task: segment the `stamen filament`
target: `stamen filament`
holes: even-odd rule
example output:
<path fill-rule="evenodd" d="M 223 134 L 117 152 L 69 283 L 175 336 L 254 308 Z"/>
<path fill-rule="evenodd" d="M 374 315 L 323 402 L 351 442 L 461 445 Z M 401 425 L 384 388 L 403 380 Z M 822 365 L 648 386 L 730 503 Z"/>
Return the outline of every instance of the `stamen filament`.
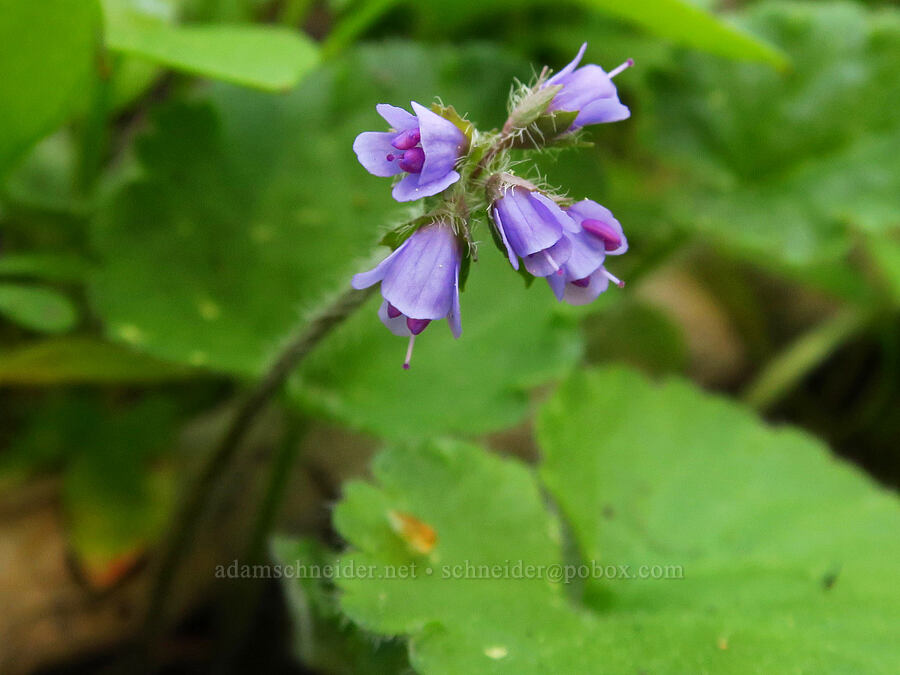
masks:
<path fill-rule="evenodd" d="M 608 73 L 608 77 L 611 79 L 625 70 L 630 67 L 634 66 L 634 60 L 630 58 L 623 63 Z"/>
<path fill-rule="evenodd" d="M 613 275 L 607 270 L 603 267 L 603 274 L 611 281 L 620 288 L 624 288 L 625 282 Z"/>
<path fill-rule="evenodd" d="M 560 266 L 555 260 L 546 248 L 542 253 L 547 261 L 548 261 L 555 271 L 560 271 Z"/>
<path fill-rule="evenodd" d="M 403 364 L 403 369 L 408 370 L 410 369 L 410 364 L 414 346 L 416 336 L 413 333 L 410 337 L 406 354 L 405 360 Z"/>

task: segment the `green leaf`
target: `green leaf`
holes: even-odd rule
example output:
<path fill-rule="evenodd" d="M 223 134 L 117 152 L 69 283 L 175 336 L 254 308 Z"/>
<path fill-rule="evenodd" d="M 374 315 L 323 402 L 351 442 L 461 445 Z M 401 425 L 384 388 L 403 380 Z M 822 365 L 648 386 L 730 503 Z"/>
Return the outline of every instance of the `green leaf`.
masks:
<path fill-rule="evenodd" d="M 173 404 L 161 398 L 147 398 L 134 405 L 114 407 L 100 397 L 81 392 L 76 395 L 50 394 L 45 402 L 31 411 L 19 432 L 0 456 L 0 483 L 22 481 L 39 472 L 54 470 L 62 474 L 62 507 L 67 536 L 81 571 L 94 588 L 101 589 L 112 585 L 131 569 L 148 546 L 156 541 L 165 525 L 174 497 L 175 476 L 171 468 L 162 458 L 172 439 L 175 419 Z"/>
<path fill-rule="evenodd" d="M 60 333 L 71 329 L 77 321 L 77 310 L 66 296 L 54 290 L 47 288 L 9 284 L 0 284 L 0 314 L 28 329 L 48 333 Z"/>
<path fill-rule="evenodd" d="M 412 667 L 426 675 L 445 673 L 804 672 L 894 673 L 900 654 L 892 633 L 900 618 L 896 564 L 900 551 L 900 507 L 895 496 L 875 486 L 855 469 L 836 462 L 822 445 L 798 431 L 770 429 L 740 406 L 703 393 L 681 380 L 654 385 L 628 369 L 612 369 L 577 373 L 545 404 L 537 429 L 543 457 L 538 476 L 521 462 L 499 458 L 471 445 L 442 441 L 390 448 L 375 459 L 374 484 L 350 482 L 334 515 L 335 526 L 350 546 L 335 574 L 343 612 L 359 626 L 381 635 L 407 635 Z M 423 547 L 395 522 L 398 513 L 433 531 L 433 547 Z M 551 493 L 574 541 L 564 543 L 560 525 L 546 503 L 543 489 Z"/>
<path fill-rule="evenodd" d="M 675 64 L 676 69 L 654 77 L 656 121 L 648 125 L 662 154 L 688 171 L 672 180 L 665 211 L 686 228 L 697 229 L 710 240 L 723 243 L 758 262 L 811 270 L 825 263 L 835 267 L 849 252 L 854 229 L 878 232 L 897 224 L 896 196 L 900 191 L 900 118 L 891 112 L 900 104 L 900 12 L 890 8 L 877 13 L 849 3 L 766 3 L 750 7 L 744 23 L 786 49 L 795 67 L 785 76 L 759 67 L 718 63 L 688 56 Z"/>
<path fill-rule="evenodd" d="M 559 525 L 547 510 L 534 474 L 523 464 L 493 456 L 473 445 L 435 441 L 424 445 L 393 448 L 378 456 L 372 469 L 378 486 L 360 483 L 345 484 L 344 498 L 334 513 L 335 526 L 353 548 L 341 559 L 340 600 L 343 611 L 364 629 L 386 635 L 408 635 L 410 662 L 417 673 L 594 673 L 605 661 L 611 638 L 603 635 L 599 621 L 567 600 L 565 586 L 542 579 L 486 578 L 454 578 L 456 571 L 514 564 L 548 566 L 562 563 Z M 408 513 L 436 531 L 437 543 L 429 555 L 415 554 L 391 526 L 389 515 L 396 511 Z M 364 578 L 350 571 L 372 566 L 375 578 Z M 401 578 L 404 569 L 412 569 L 416 578 Z"/>
<path fill-rule="evenodd" d="M 330 31 L 323 45 L 323 54 L 328 57 L 332 57 L 345 49 L 350 45 L 373 24 L 400 2 L 400 0 L 366 0 L 363 2 L 355 3 L 352 10 L 348 15 L 341 17 Z"/>
<path fill-rule="evenodd" d="M 630 371 L 614 369 L 574 376 L 544 407 L 537 430 L 544 455 L 540 474 L 570 523 L 581 557 L 629 565 L 682 566 L 685 578 L 675 581 L 588 581 L 584 600 L 602 618 L 616 642 L 604 661 L 610 673 L 634 667 L 651 672 L 892 672 L 900 660 L 897 644 L 889 636 L 900 617 L 896 566 L 900 544 L 895 536 L 900 520 L 897 500 L 848 466 L 838 464 L 820 444 L 799 431 L 768 429 L 746 410 L 674 379 L 656 387 Z"/>
<path fill-rule="evenodd" d="M 85 570 L 99 587 L 115 581 L 122 560 L 129 561 L 158 539 L 167 523 L 174 496 L 175 478 L 171 468 L 157 462 L 171 442 L 174 419 L 172 405 L 161 399 L 147 399 L 138 405 L 111 418 L 96 409 L 88 420 L 81 420 L 78 452 L 67 465 L 63 485 L 63 507 L 66 513 L 69 539 Z"/>
<path fill-rule="evenodd" d="M 0 353 L 0 385 L 40 385 L 122 383 L 147 384 L 198 376 L 198 371 L 184 366 L 163 361 L 136 352 L 126 347 L 87 337 L 64 337 L 28 344 L 22 347 Z"/>
<path fill-rule="evenodd" d="M 162 73 L 162 69 L 156 61 L 137 56 L 128 56 L 119 53 L 114 60 L 110 83 L 110 107 L 114 110 L 118 110 L 130 104 L 143 94 Z M 178 0 L 155 0 L 151 3 L 140 0 L 101 0 L 107 31 L 111 30 L 115 31 L 116 26 L 139 22 L 147 24 L 170 25 L 176 23 L 182 3 Z"/>
<path fill-rule="evenodd" d="M 352 153 L 353 138 L 363 130 L 385 128 L 373 108 L 378 101 L 404 104 L 412 99 L 427 103 L 437 92 L 487 125 L 502 123 L 507 85 L 513 74 L 527 72 L 527 65 L 488 47 L 425 50 L 411 45 L 397 44 L 359 50 L 318 72 L 288 96 L 276 96 L 223 86 L 213 88 L 200 103 L 178 103 L 157 112 L 153 131 L 137 141 L 142 176 L 118 190 L 100 209 L 91 234 L 102 263 L 92 278 L 90 295 L 111 336 L 161 358 L 250 376 L 262 372 L 289 333 L 302 326 L 302 317 L 328 295 L 345 288 L 392 219 L 403 219 L 403 210 L 390 197 L 390 181 L 368 175 Z"/>
<path fill-rule="evenodd" d="M 405 646 L 400 641 L 385 641 L 366 634 L 345 620 L 339 610 L 332 582 L 325 578 L 326 570 L 335 568 L 336 556 L 313 539 L 276 538 L 272 543 L 273 557 L 286 573 L 282 576 L 284 593 L 294 622 L 292 642 L 296 658 L 309 668 L 335 675 L 382 675 L 405 672 L 409 669 Z M 306 570 L 306 576 L 298 579 L 295 570 Z"/>
<path fill-rule="evenodd" d="M 74 174 L 77 159 L 76 136 L 72 129 L 63 128 L 40 141 L 30 149 L 7 175 L 2 186 L 2 199 L 15 208 L 31 209 L 55 214 L 76 212 L 83 207 L 76 196 Z M 0 265 L 8 257 L 18 255 L 6 252 L 0 260 Z"/>
<path fill-rule="evenodd" d="M 563 373 L 577 360 L 582 348 L 574 324 L 555 315 L 556 300 L 544 282 L 527 291 L 504 257 L 485 245 L 478 262 L 472 264 L 466 292 L 461 294 L 462 337 L 455 341 L 444 321 L 434 323 L 417 338 L 410 371 L 401 368 L 408 341 L 388 332 L 376 315 L 382 299 L 378 294 L 306 359 L 290 390 L 306 407 L 358 428 L 392 438 L 407 438 L 438 433 L 480 433 L 513 426 L 527 414 L 529 402 L 528 389 Z"/>
<path fill-rule="evenodd" d="M 626 2 L 611 0 L 575 0 L 574 4 L 585 8 L 588 12 L 551 11 L 545 16 L 547 5 L 546 0 L 484 0 L 478 3 L 467 0 L 445 0 L 431 3 L 406 2 L 407 12 L 419 12 L 419 23 L 425 28 L 427 37 L 443 36 L 455 29 L 457 35 L 464 36 L 479 18 L 485 26 L 491 21 L 499 21 L 509 26 L 497 26 L 500 32 L 506 30 L 520 39 L 525 35 L 528 42 L 536 42 L 543 31 L 558 26 L 565 37 L 565 43 L 573 56 L 583 39 L 585 27 L 599 18 L 614 17 L 646 30 L 651 35 L 664 38 L 678 44 L 734 59 L 763 62 L 783 69 L 788 63 L 784 53 L 761 37 L 734 25 L 730 20 L 717 16 L 689 0 L 633 0 Z M 522 21 L 522 27 L 515 25 L 515 21 Z M 526 26 L 528 33 L 521 33 Z"/>
<path fill-rule="evenodd" d="M 0 257 L 0 276 L 31 278 L 47 281 L 66 282 L 81 282 L 87 275 L 89 265 L 86 260 L 78 256 L 67 254 L 41 253 L 8 253 Z"/>
<path fill-rule="evenodd" d="M 863 241 L 865 249 L 875 264 L 875 269 L 889 296 L 896 305 L 900 306 L 900 231 L 885 233 L 881 236 L 869 236 Z"/>
<path fill-rule="evenodd" d="M 680 327 L 662 310 L 629 297 L 626 301 L 616 303 L 595 315 L 590 316 L 585 323 L 585 333 L 589 336 L 586 351 L 587 361 L 595 363 L 622 362 L 644 370 L 649 373 L 658 374 L 683 371 L 688 364 L 688 353 L 685 338 Z"/>
<path fill-rule="evenodd" d="M 655 34 L 686 46 L 738 60 L 766 62 L 781 69 L 788 65 L 788 59 L 782 51 L 751 32 L 744 30 L 685 0 L 634 0 L 623 2 L 616 0 L 578 0 L 581 4 L 627 20 Z"/>
<path fill-rule="evenodd" d="M 141 58 L 188 73 L 271 91 L 287 90 L 296 85 L 318 62 L 318 52 L 313 42 L 302 34 L 284 27 L 253 25 L 175 25 L 158 16 L 141 12 L 139 7 L 130 7 L 127 3 L 107 1 L 105 5 L 107 10 L 106 43 L 110 50 Z"/>
<path fill-rule="evenodd" d="M 92 76 L 100 27 L 100 13 L 94 0 L 43 0 L 36 2 L 17 0 L 0 0 L 0 74 L 0 176 L 27 151 L 30 146 L 66 120 Z"/>

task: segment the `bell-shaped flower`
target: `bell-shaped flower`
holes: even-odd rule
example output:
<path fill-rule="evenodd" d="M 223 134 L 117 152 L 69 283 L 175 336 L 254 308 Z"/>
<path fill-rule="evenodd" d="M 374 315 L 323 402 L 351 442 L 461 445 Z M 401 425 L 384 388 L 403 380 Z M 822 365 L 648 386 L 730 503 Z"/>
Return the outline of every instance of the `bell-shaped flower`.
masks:
<path fill-rule="evenodd" d="M 568 238 L 564 236 L 565 232 L 578 232 L 578 226 L 553 200 L 538 191 L 519 185 L 506 185 L 492 204 L 491 213 L 494 224 L 514 269 L 519 270 L 519 258 L 521 258 L 527 271 L 535 277 L 545 277 L 559 271 L 569 258 L 572 246 Z"/>
<path fill-rule="evenodd" d="M 364 168 L 375 176 L 388 177 L 400 174 L 406 174 L 393 188 L 393 197 L 400 202 L 412 201 L 439 193 L 460 179 L 460 175 L 455 169 L 457 161 L 466 151 L 468 140 L 463 132 L 452 122 L 415 102 L 411 102 L 415 115 L 401 108 L 386 104 L 377 104 L 376 109 L 392 128 L 390 132 L 364 132 L 358 135 L 353 144 L 353 149 Z"/>
<path fill-rule="evenodd" d="M 623 70 L 633 65 L 631 58 L 607 74 L 600 66 L 593 64 L 578 67 L 588 43 L 584 43 L 573 61 L 560 71 L 547 80 L 544 86 L 562 85 L 562 89 L 555 95 L 548 107 L 548 111 L 560 110 L 578 113 L 570 128 L 573 130 L 587 125 L 624 120 L 630 116 L 630 110 L 620 102 L 617 91 L 612 79 Z"/>
<path fill-rule="evenodd" d="M 461 245 L 451 225 L 443 221 L 437 221 L 418 230 L 372 270 L 354 275 L 351 283 L 354 288 L 363 289 L 380 282 L 383 301 L 378 316 L 393 334 L 410 337 L 404 368 L 408 370 L 416 336 L 426 329 L 431 321 L 446 318 L 454 337 L 458 338 L 461 333 L 459 297 L 459 276 L 461 261 Z"/>
<path fill-rule="evenodd" d="M 557 273 L 546 278 L 558 300 L 574 305 L 589 304 L 607 289 L 610 281 L 621 287 L 625 284 L 604 267 L 607 255 L 619 255 L 627 251 L 628 245 L 622 227 L 609 210 L 588 198 L 569 207 L 566 212 L 578 226 L 578 232 L 564 234 L 571 244 L 571 256 Z"/>

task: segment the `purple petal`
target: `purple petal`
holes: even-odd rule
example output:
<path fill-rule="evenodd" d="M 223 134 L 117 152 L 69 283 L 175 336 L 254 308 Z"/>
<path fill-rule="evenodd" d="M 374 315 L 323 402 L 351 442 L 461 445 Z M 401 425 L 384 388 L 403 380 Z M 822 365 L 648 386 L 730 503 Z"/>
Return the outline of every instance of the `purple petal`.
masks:
<path fill-rule="evenodd" d="M 624 253 L 628 250 L 628 243 L 621 225 L 609 210 L 594 201 L 589 199 L 585 199 L 569 207 L 567 212 L 579 225 L 584 220 L 588 219 L 599 220 L 608 226 L 617 233 L 621 240 L 621 244 L 615 249 L 606 251 L 606 255 L 620 255 Z"/>
<path fill-rule="evenodd" d="M 359 161 L 367 171 L 376 176 L 387 177 L 403 172 L 396 163 L 387 160 L 387 155 L 396 151 L 391 144 L 395 134 L 388 132 L 363 132 L 356 137 L 353 147 Z"/>
<path fill-rule="evenodd" d="M 370 287 L 384 278 L 388 268 L 408 244 L 409 239 L 400 246 L 371 270 L 354 275 L 351 281 L 351 286 L 358 290 Z"/>
<path fill-rule="evenodd" d="M 409 174 L 394 186 L 392 193 L 393 198 L 399 202 L 404 202 L 413 201 L 421 198 L 438 194 L 443 191 L 452 184 L 459 180 L 460 176 L 456 171 L 451 171 L 439 180 L 426 184 L 422 182 L 422 174 Z"/>
<path fill-rule="evenodd" d="M 584 42 L 581 46 L 575 58 L 565 67 L 548 80 L 547 85 L 551 85 L 560 84 L 559 80 L 566 77 L 569 74 L 574 71 L 582 59 L 588 43 Z"/>
<path fill-rule="evenodd" d="M 591 64 L 581 68 L 565 77 L 563 81 L 556 83 L 563 85 L 563 89 L 558 92 L 549 106 L 550 110 L 563 110 L 572 111 L 581 110 L 591 103 L 600 99 L 617 97 L 616 87 L 603 69 L 599 66 Z"/>
<path fill-rule="evenodd" d="M 426 196 L 419 189 L 419 183 L 421 174 L 407 174 L 393 187 L 392 194 L 393 198 L 399 202 L 404 202 L 413 201 Z"/>
<path fill-rule="evenodd" d="M 545 277 L 547 281 L 558 301 L 562 301 L 564 296 L 566 284 L 566 280 L 564 275 L 556 274 L 552 274 Z"/>
<path fill-rule="evenodd" d="M 573 124 L 573 128 L 594 124 L 615 122 L 630 118 L 630 112 L 629 108 L 622 104 L 617 97 L 615 98 L 606 98 L 598 100 L 588 104 L 580 110 Z"/>
<path fill-rule="evenodd" d="M 520 257 L 525 257 L 551 247 L 559 241 L 563 231 L 562 222 L 554 213 L 538 200 L 531 199 L 532 193 L 524 189 L 514 187 L 507 190 L 506 194 L 495 203 L 495 209 L 499 213 L 508 246 Z"/>
<path fill-rule="evenodd" d="M 395 335 L 404 337 L 408 337 L 412 334 L 406 323 L 406 317 L 401 314 L 395 317 L 390 317 L 388 310 L 388 302 L 384 300 L 378 311 L 378 315 L 384 325 Z"/>
<path fill-rule="evenodd" d="M 502 242 L 506 248 L 509 260 L 514 270 L 518 271 L 519 267 L 518 257 L 515 253 L 510 244 L 506 235 L 501 216 L 496 206 L 491 211 L 493 220 Z"/>
<path fill-rule="evenodd" d="M 547 217 L 557 222 L 564 231 L 575 233 L 579 232 L 580 228 L 576 222 L 554 201 L 548 197 L 538 192 L 532 192 L 531 197 L 539 202 L 545 208 L 544 212 Z M 538 207 L 538 211 L 542 210 Z"/>
<path fill-rule="evenodd" d="M 539 277 L 545 277 L 555 273 L 564 266 L 571 254 L 572 245 L 567 237 L 562 237 L 557 243 L 550 247 L 537 253 L 522 258 L 527 271 L 534 276 Z"/>
<path fill-rule="evenodd" d="M 457 266 L 455 274 L 454 285 L 451 309 L 448 317 L 448 323 L 452 333 L 457 340 L 461 336 L 462 331 L 461 322 L 459 291 L 459 267 Z"/>
<path fill-rule="evenodd" d="M 571 305 L 583 305 L 591 303 L 602 293 L 607 290 L 609 283 L 608 279 L 600 268 L 590 275 L 590 283 L 585 287 L 577 286 L 571 283 L 566 283 L 563 297 L 563 301 Z"/>
<path fill-rule="evenodd" d="M 417 126 L 418 122 L 415 116 L 402 108 L 387 104 L 379 104 L 375 106 L 378 113 L 390 126 L 399 132 L 408 130 Z"/>
<path fill-rule="evenodd" d="M 446 317 L 451 311 L 460 261 L 459 245 L 450 227 L 444 224 L 435 224 L 420 229 L 409 238 L 404 249 L 392 265 L 388 267 L 381 286 L 382 296 L 409 318 L 418 319 L 440 319 Z"/>
<path fill-rule="evenodd" d="M 420 130 L 422 147 L 425 152 L 425 161 L 422 171 L 421 184 L 431 183 L 440 180 L 453 170 L 465 147 L 466 137 L 453 123 L 428 109 L 413 101 L 411 105 L 417 116 Z"/>
<path fill-rule="evenodd" d="M 605 246 L 603 241 L 586 233 L 580 233 L 567 235 L 572 245 L 572 251 L 564 267 L 565 276 L 568 281 L 585 278 L 591 275 L 603 264 L 606 255 Z"/>

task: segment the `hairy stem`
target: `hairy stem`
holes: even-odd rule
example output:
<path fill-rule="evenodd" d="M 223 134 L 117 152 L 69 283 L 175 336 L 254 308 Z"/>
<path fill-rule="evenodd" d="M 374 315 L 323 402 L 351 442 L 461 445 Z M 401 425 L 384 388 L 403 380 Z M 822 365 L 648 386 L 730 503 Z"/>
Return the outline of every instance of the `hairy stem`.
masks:
<path fill-rule="evenodd" d="M 306 355 L 333 329 L 362 305 L 374 288 L 360 291 L 349 289 L 312 317 L 294 339 L 289 342 L 262 379 L 241 405 L 220 442 L 206 459 L 195 482 L 187 493 L 162 552 L 156 577 L 152 586 L 143 632 L 146 647 L 152 646 L 161 634 L 165 623 L 165 605 L 182 562 L 190 552 L 197 526 L 205 510 L 214 487 L 225 472 L 248 433 L 273 396 L 279 392 L 287 379 Z"/>
<path fill-rule="evenodd" d="M 856 308 L 849 308 L 839 312 L 800 337 L 766 365 L 762 371 L 743 392 L 742 399 L 753 408 L 762 411 L 769 409 L 791 391 L 794 386 L 827 358 L 842 344 L 865 328 L 873 318 L 873 311 Z"/>

